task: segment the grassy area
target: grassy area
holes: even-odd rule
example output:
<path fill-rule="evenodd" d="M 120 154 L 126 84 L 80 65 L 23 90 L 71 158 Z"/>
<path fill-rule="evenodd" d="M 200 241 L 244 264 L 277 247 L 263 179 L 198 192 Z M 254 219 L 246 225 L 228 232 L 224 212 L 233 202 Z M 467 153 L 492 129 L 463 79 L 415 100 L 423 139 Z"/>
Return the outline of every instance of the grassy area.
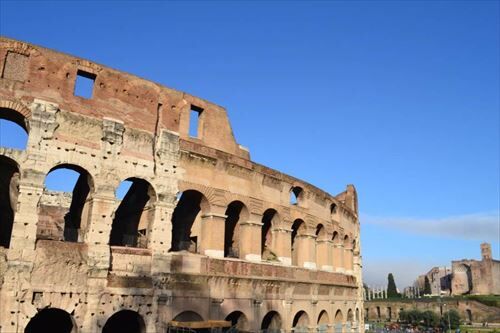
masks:
<path fill-rule="evenodd" d="M 474 327 L 466 325 L 461 325 L 460 327 L 461 333 L 467 333 L 465 332 L 472 333 L 500 333 L 500 329 L 498 328 L 492 328 Z"/>

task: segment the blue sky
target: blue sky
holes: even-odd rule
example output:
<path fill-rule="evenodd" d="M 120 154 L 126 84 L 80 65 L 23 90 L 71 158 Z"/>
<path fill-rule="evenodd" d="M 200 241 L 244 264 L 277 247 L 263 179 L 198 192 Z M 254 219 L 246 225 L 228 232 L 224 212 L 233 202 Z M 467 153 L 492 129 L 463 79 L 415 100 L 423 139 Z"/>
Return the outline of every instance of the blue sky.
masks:
<path fill-rule="evenodd" d="M 359 194 L 362 229 L 362 247 L 366 282 L 373 284 L 386 283 L 387 272 L 394 272 L 398 286 L 403 286 L 434 265 L 447 265 L 452 259 L 479 258 L 479 245 L 484 239 L 493 243 L 494 257 L 499 258 L 499 212 L 500 6 L 498 1 L 424 1 L 220 2 L 59 2 L 2 2 L 0 9 L 0 34 L 83 57 L 204 98 L 226 107 L 238 142 L 249 148 L 253 160 L 306 180 L 333 194 L 343 191 L 347 183 L 354 183 Z"/>

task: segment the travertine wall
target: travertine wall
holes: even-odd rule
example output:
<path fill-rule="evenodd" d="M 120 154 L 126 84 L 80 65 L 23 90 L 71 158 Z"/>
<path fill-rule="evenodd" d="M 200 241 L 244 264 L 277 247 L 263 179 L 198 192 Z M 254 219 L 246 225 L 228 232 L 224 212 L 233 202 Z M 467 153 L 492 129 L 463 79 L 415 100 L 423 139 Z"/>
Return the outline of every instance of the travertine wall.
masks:
<path fill-rule="evenodd" d="M 5 238 L 0 249 L 0 332 L 21 332 L 35 315 L 47 308 L 61 309 L 71 316 L 74 332 L 101 332 L 113 314 L 126 310 L 134 311 L 146 332 L 164 332 L 171 320 L 229 319 L 248 332 L 264 329 L 340 331 L 363 330 L 362 280 L 357 199 L 355 188 L 350 184 L 343 193 L 333 196 L 307 183 L 250 161 L 249 151 L 236 144 L 225 109 L 212 103 L 88 61 L 10 39 L 0 38 L 0 117 L 16 122 L 29 133 L 26 150 L 0 148 L 0 167 L 10 176 L 0 182 L 0 195 L 10 198 L 0 221 Z M 44 185 L 46 174 L 62 167 L 78 172 L 80 177 L 72 194 L 51 193 Z M 74 95 L 77 74 L 94 79 L 90 99 Z M 132 187 L 122 201 L 116 198 L 115 191 L 122 180 L 132 181 Z M 193 138 L 189 134 L 190 110 L 198 112 L 198 133 Z M 297 196 L 297 203 L 290 203 L 291 192 Z"/>

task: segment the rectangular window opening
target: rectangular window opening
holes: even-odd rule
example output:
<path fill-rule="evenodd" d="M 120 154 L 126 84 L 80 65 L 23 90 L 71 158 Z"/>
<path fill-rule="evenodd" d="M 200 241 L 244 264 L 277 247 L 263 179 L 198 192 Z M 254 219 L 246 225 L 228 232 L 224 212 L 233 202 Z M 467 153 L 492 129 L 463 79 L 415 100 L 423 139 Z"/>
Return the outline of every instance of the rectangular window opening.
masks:
<path fill-rule="evenodd" d="M 92 97 L 93 91 L 96 75 L 91 73 L 80 70 L 78 70 L 76 79 L 75 84 L 74 95 L 87 99 L 91 99 Z"/>
<path fill-rule="evenodd" d="M 200 117 L 203 110 L 202 108 L 192 105 L 191 108 L 190 112 L 189 131 L 189 136 L 195 138 L 199 138 L 200 136 L 200 121 Z"/>

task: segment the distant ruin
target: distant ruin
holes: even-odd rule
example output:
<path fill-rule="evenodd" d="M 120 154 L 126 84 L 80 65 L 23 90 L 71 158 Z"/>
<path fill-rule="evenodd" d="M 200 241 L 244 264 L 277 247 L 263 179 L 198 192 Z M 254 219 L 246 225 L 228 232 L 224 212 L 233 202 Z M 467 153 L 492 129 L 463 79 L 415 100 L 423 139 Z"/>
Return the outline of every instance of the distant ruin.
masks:
<path fill-rule="evenodd" d="M 202 99 L 89 61 L 7 38 L 0 38 L 0 118 L 14 122 L 28 134 L 28 141 L 24 151 L 0 147 L 0 332 L 117 332 L 125 326 L 130 332 L 165 332 L 175 322 L 206 323 L 201 325 L 214 325 L 224 320 L 237 330 L 252 332 L 339 332 L 364 331 L 360 242 L 357 193 L 351 184 L 339 195 L 331 195 L 303 181 L 251 161 L 249 151 L 235 141 L 225 109 Z M 74 188 L 69 194 L 50 190 L 44 186 L 46 177 L 63 169 L 78 175 Z M 130 187 L 122 199 L 115 192 L 123 181 Z M 81 80 L 91 87 L 86 92 L 78 87 Z"/>
<path fill-rule="evenodd" d="M 491 244 L 484 243 L 480 245 L 482 260 L 465 259 L 452 261 L 451 268 L 443 267 L 434 267 L 429 272 L 418 277 L 414 287 L 419 289 L 423 294 L 426 276 L 430 284 L 431 290 L 430 295 L 489 295 L 491 294 L 500 295 L 500 261 L 493 259 L 491 248 Z"/>

